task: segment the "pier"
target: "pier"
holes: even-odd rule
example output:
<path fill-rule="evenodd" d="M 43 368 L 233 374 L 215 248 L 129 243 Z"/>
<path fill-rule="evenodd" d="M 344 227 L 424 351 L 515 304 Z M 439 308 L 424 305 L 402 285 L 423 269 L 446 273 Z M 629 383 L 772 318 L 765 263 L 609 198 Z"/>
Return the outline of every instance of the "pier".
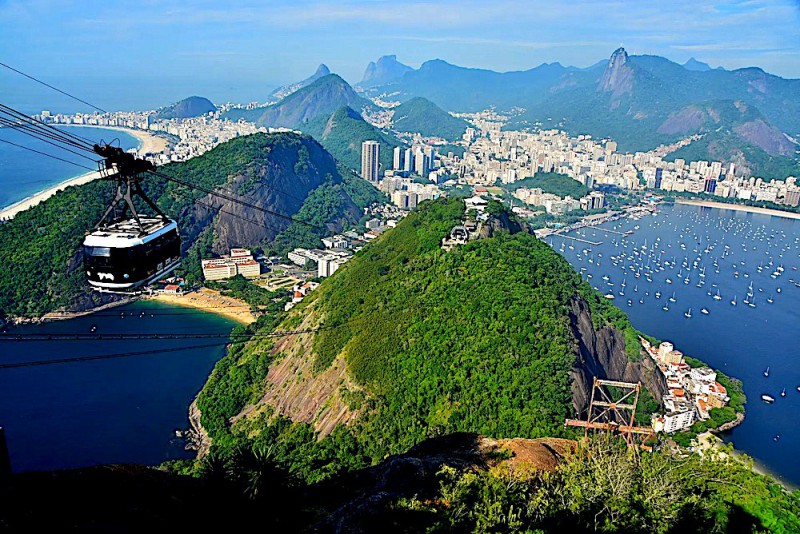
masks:
<path fill-rule="evenodd" d="M 598 227 L 594 227 L 594 230 L 606 232 L 619 235 L 622 236 L 628 236 L 633 234 L 633 231 L 629 230 L 624 232 L 621 232 L 614 230 Z"/>
<path fill-rule="evenodd" d="M 569 239 L 580 242 L 589 244 L 595 246 L 600 245 L 603 243 L 601 242 L 595 242 L 591 241 L 581 238 L 570 236 L 562 234 L 555 234 L 565 239 Z"/>

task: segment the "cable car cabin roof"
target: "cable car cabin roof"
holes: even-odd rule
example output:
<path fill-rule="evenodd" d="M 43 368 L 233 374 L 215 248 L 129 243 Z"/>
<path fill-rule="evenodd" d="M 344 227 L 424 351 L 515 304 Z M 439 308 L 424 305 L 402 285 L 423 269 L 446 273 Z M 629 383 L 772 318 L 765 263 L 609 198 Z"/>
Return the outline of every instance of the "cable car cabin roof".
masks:
<path fill-rule="evenodd" d="M 176 222 L 172 220 L 163 220 L 159 218 L 139 218 L 146 232 L 146 235 L 140 235 L 140 229 L 135 220 L 131 219 L 115 223 L 106 227 L 95 230 L 87 235 L 83 243 L 83 246 L 125 248 L 145 244 L 177 228 Z"/>

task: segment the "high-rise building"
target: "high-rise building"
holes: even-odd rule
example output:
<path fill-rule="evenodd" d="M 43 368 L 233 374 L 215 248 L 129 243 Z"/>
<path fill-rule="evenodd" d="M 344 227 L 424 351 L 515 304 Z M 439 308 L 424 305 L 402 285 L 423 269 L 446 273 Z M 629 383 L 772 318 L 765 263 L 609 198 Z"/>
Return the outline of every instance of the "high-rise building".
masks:
<path fill-rule="evenodd" d="M 416 175 L 423 176 L 427 176 L 430 168 L 430 160 L 428 156 L 422 147 L 418 147 L 414 155 L 414 171 Z"/>
<path fill-rule="evenodd" d="M 393 153 L 393 170 L 399 171 L 403 171 L 404 155 L 404 151 L 402 147 L 399 146 L 394 148 Z"/>
<path fill-rule="evenodd" d="M 717 180 L 713 178 L 709 178 L 705 180 L 704 188 L 704 192 L 710 194 L 714 194 L 716 190 L 717 182 Z"/>
<path fill-rule="evenodd" d="M 404 156 L 404 164 L 403 169 L 406 173 L 411 174 L 414 170 L 414 152 L 412 148 L 406 148 Z"/>
<path fill-rule="evenodd" d="M 362 178 L 372 182 L 377 182 L 379 177 L 379 168 L 380 144 L 376 141 L 366 141 L 362 143 L 362 167 L 361 174 Z"/>
<path fill-rule="evenodd" d="M 659 167 L 655 170 L 654 188 L 657 189 L 661 189 L 662 183 L 663 169 Z"/>

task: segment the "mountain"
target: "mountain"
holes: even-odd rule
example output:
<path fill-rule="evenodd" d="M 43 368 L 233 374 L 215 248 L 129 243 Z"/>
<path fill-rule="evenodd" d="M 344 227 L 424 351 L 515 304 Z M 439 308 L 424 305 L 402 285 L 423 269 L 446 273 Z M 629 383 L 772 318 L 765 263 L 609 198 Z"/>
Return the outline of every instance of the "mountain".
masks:
<path fill-rule="evenodd" d="M 316 80 L 310 84 L 292 93 L 276 104 L 247 110 L 243 109 L 232 109 L 224 115 L 231 120 L 235 121 L 243 118 L 260 126 L 269 127 L 301 128 L 303 124 L 321 115 L 328 116 L 344 106 L 350 107 L 357 110 L 374 107 L 372 103 L 359 96 L 348 83 L 336 74 L 329 74 Z"/>
<path fill-rule="evenodd" d="M 564 436 L 563 419 L 586 407 L 593 375 L 643 382 L 650 392 L 639 407 L 645 420 L 653 398 L 660 399 L 666 387 L 650 359 L 639 356 L 637 334 L 620 311 L 598 296 L 559 255 L 530 233 L 496 202 L 490 209 L 495 215 L 482 227 L 481 239 L 446 253 L 440 249 L 440 241 L 465 215 L 464 202 L 442 200 L 427 202 L 361 251 L 292 311 L 275 330 L 307 332 L 237 346 L 220 362 L 198 398 L 202 423 L 220 454 L 241 443 L 270 444 L 276 457 L 293 464 L 297 474 L 314 481 L 340 469 L 355 468 L 407 450 L 430 436 L 456 432 L 475 432 L 492 436 L 533 438 Z M 274 327 L 257 330 L 267 335 Z"/>
<path fill-rule="evenodd" d="M 453 116 L 443 110 L 431 101 L 421 97 L 415 97 L 405 102 L 393 109 L 393 120 L 392 124 L 394 129 L 401 132 L 415 132 L 427 137 L 440 137 L 451 141 L 461 138 L 469 124 L 462 119 Z"/>
<path fill-rule="evenodd" d="M 361 88 L 365 88 L 383 84 L 397 79 L 403 76 L 407 72 L 413 71 L 413 68 L 398 62 L 395 55 L 386 55 L 379 58 L 377 62 L 370 62 L 365 70 L 362 81 L 358 84 Z"/>
<path fill-rule="evenodd" d="M 569 70 L 557 63 L 544 64 L 526 71 L 500 73 L 484 69 L 474 69 L 461 67 L 437 59 L 424 62 L 419 69 L 406 72 L 402 77 L 382 85 L 369 88 L 366 94 L 396 93 L 399 100 L 404 101 L 417 96 L 426 98 L 448 111 L 478 111 L 494 106 L 505 109 L 520 105 L 524 102 L 537 101 L 544 97 L 552 86 L 558 83 L 563 74 L 570 73 L 579 78 L 584 75 L 584 71 Z"/>
<path fill-rule="evenodd" d="M 253 206 L 290 217 L 294 215 L 312 224 L 312 228 L 254 208 L 214 197 L 156 177 L 146 179 L 143 184 L 146 194 L 179 224 L 185 257 L 181 270 L 193 281 L 201 280 L 199 259 L 228 250 L 233 246 L 276 248 L 307 245 L 317 246 L 319 237 L 329 232 L 337 232 L 357 223 L 365 206 L 380 199 L 381 195 L 374 187 L 341 166 L 313 138 L 291 133 L 244 136 L 220 145 L 203 155 L 181 163 L 172 163 L 159 169 L 163 173 L 209 189 L 223 188 Z M 88 309 L 104 297 L 88 290 L 81 267 L 81 245 L 84 235 L 99 219 L 113 195 L 113 187 L 109 182 L 98 181 L 80 186 L 70 187 L 0 226 L 0 258 L 10 266 L 0 272 L 0 310 L 12 316 L 36 316 L 58 309 Z"/>
<path fill-rule="evenodd" d="M 155 114 L 155 118 L 162 119 L 182 119 L 200 116 L 210 112 L 216 111 L 216 106 L 209 100 L 203 97 L 195 96 L 191 96 L 187 98 L 160 109 Z"/>
<path fill-rule="evenodd" d="M 622 151 L 645 151 L 680 139 L 679 133 L 667 133 L 659 127 L 672 115 L 690 106 L 719 101 L 741 102 L 761 113 L 765 125 L 756 133 L 746 134 L 761 137 L 774 128 L 796 138 L 800 132 L 800 80 L 784 79 L 752 67 L 730 71 L 704 68 L 697 60 L 681 65 L 659 56 L 630 55 L 622 48 L 615 51 L 608 60 L 585 69 L 563 66 L 557 63 L 546 64 L 524 71 L 500 73 L 489 70 L 460 67 L 440 60 L 426 61 L 421 67 L 385 84 L 367 88 L 367 94 L 392 93 L 400 102 L 416 97 L 424 97 L 448 111 L 472 112 L 493 107 L 502 110 L 515 110 L 507 128 L 558 127 L 576 134 L 589 134 L 595 137 L 613 137 Z M 768 178 L 785 178 L 783 174 L 772 174 L 776 167 L 766 163 L 775 155 L 763 150 L 762 143 L 756 143 L 751 150 L 743 150 L 746 166 Z M 712 153 L 704 153 L 701 158 L 710 159 Z"/>
<path fill-rule="evenodd" d="M 361 166 L 361 146 L 364 141 L 371 140 L 380 142 L 380 163 L 384 169 L 390 169 L 393 162 L 393 148 L 403 145 L 399 140 L 366 122 L 359 113 L 349 107 L 344 106 L 328 117 L 321 115 L 310 121 L 302 126 L 304 132 L 312 136 L 317 140 L 339 161 L 350 168 L 360 172 Z"/>
<path fill-rule="evenodd" d="M 701 62 L 692 57 L 687 62 L 683 64 L 683 67 L 688 70 L 695 71 L 705 72 L 706 71 L 712 70 L 710 66 L 707 63 Z"/>
<path fill-rule="evenodd" d="M 299 82 L 283 86 L 276 89 L 270 94 L 270 97 L 275 100 L 280 100 L 302 88 L 309 85 L 318 79 L 331 74 L 331 72 L 325 64 L 320 64 L 316 71 L 309 77 Z"/>

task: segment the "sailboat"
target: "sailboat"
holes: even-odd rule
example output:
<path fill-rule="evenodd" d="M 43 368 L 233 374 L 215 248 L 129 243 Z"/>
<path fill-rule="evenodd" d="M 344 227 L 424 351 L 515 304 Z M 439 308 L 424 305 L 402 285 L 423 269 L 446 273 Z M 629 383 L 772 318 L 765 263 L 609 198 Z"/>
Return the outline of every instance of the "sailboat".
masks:
<path fill-rule="evenodd" d="M 769 365 L 764 372 L 765 373 L 763 373 L 765 377 L 769 377 L 770 369 Z"/>
<path fill-rule="evenodd" d="M 672 295 L 669 299 L 670 302 L 676 302 L 675 292 L 674 291 Z"/>
<path fill-rule="evenodd" d="M 684 313 L 685 317 L 687 318 L 691 318 L 692 316 L 691 312 L 691 308 L 689 308 L 687 312 Z"/>
<path fill-rule="evenodd" d="M 736 306 L 737 304 L 736 300 L 736 296 L 734 296 L 734 297 L 731 301 L 731 305 Z"/>
<path fill-rule="evenodd" d="M 714 300 L 718 300 L 718 301 L 722 299 L 719 289 L 717 289 L 717 291 L 716 295 L 713 296 Z"/>

